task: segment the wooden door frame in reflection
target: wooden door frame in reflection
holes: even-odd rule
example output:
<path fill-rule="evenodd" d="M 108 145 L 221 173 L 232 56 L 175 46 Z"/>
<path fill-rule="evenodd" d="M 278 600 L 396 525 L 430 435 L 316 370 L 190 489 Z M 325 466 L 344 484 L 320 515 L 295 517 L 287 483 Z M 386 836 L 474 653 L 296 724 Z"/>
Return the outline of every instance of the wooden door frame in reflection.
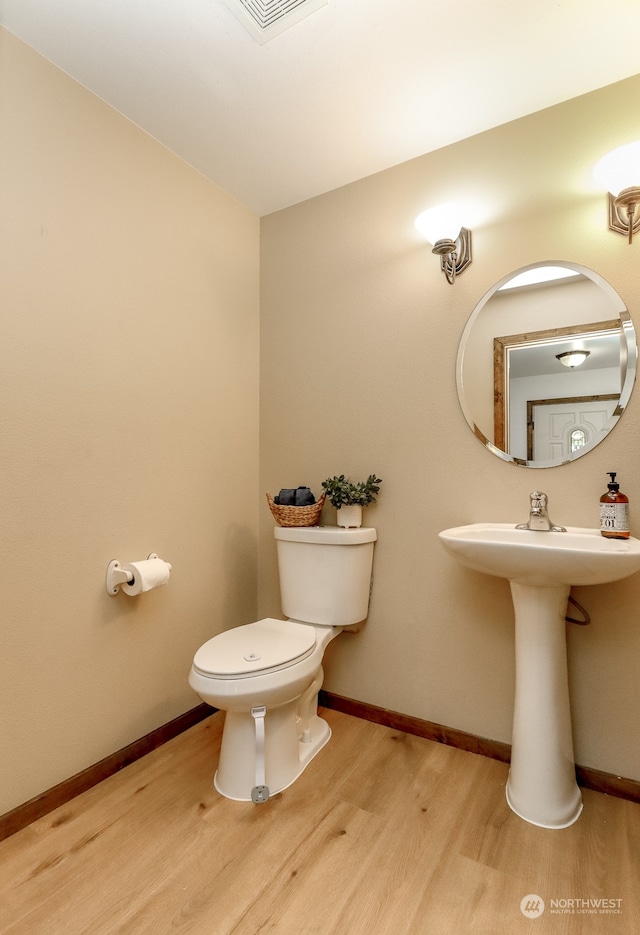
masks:
<path fill-rule="evenodd" d="M 508 454 L 506 433 L 508 413 L 508 399 L 505 362 L 509 351 L 514 348 L 542 342 L 552 342 L 554 338 L 561 340 L 589 335 L 595 332 L 620 332 L 621 322 L 619 318 L 610 320 L 533 332 L 494 337 L 493 341 L 494 363 L 494 443 L 495 447 Z"/>

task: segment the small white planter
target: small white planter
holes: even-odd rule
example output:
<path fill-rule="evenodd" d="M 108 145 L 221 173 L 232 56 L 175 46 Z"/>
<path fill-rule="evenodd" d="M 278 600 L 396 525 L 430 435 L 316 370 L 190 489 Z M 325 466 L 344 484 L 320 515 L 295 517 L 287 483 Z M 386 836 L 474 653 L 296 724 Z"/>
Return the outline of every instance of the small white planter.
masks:
<path fill-rule="evenodd" d="M 362 526 L 362 505 L 346 505 L 337 510 L 337 525 L 346 528 L 357 528 Z"/>

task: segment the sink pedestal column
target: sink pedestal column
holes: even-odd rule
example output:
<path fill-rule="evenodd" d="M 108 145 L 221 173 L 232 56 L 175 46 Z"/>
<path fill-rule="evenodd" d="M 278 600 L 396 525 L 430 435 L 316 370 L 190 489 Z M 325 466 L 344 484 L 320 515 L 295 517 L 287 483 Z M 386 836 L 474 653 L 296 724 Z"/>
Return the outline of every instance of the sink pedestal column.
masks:
<path fill-rule="evenodd" d="M 575 775 L 568 683 L 565 618 L 570 587 L 566 586 L 536 587 L 521 584 L 510 582 L 515 613 L 516 657 L 516 677 L 510 772 L 506 790 L 507 801 L 512 810 L 522 818 L 538 826 L 550 828 L 564 828 L 575 822 L 582 811 L 582 799 Z"/>

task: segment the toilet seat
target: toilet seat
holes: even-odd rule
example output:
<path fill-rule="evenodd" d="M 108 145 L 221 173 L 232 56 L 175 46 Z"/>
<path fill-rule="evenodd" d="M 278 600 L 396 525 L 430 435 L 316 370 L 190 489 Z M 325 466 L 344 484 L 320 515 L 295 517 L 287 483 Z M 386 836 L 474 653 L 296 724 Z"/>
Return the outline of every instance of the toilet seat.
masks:
<path fill-rule="evenodd" d="M 316 648 L 316 631 L 312 626 L 273 618 L 265 618 L 259 621 L 234 628 L 217 635 L 205 643 L 195 654 L 193 666 L 196 672 L 205 677 L 220 679 L 238 679 L 264 674 L 294 665 L 309 656 Z"/>

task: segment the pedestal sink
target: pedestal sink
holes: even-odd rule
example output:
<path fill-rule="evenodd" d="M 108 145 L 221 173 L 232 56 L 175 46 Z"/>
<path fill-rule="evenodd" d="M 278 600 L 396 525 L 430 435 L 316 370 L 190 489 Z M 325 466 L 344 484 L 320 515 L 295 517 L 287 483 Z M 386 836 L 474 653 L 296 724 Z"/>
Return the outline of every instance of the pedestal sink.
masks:
<path fill-rule="evenodd" d="M 570 527 L 564 532 L 519 529 L 509 524 L 477 523 L 445 530 L 438 535 L 444 548 L 462 564 L 476 571 L 509 579 L 515 613 L 516 643 L 516 679 L 510 772 L 506 790 L 507 802 L 513 811 L 528 822 L 547 828 L 564 828 L 575 822 L 582 811 L 582 800 L 575 774 L 567 670 L 565 615 L 571 585 L 591 585 L 614 582 L 640 570 L 640 539 L 617 540 L 604 538 L 596 529 Z"/>

